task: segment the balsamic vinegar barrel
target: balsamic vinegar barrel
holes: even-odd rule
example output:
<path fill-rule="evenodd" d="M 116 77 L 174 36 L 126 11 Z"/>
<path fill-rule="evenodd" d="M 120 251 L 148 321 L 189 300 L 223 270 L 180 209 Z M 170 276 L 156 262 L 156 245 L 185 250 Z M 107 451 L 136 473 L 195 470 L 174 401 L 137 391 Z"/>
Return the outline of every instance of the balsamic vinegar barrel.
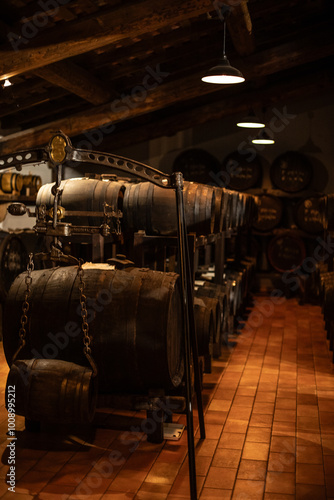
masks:
<path fill-rule="evenodd" d="M 87 319 L 92 340 L 92 355 L 98 367 L 99 391 L 105 393 L 121 391 L 132 392 L 141 392 L 156 388 L 171 389 L 179 385 L 183 375 L 183 360 L 182 309 L 179 284 L 179 275 L 138 268 L 115 269 L 107 264 L 84 264 L 85 294 L 87 298 Z M 29 314 L 29 327 L 27 333 L 27 345 L 20 355 L 21 359 L 38 358 L 60 359 L 81 365 L 87 364 L 83 351 L 83 334 L 81 330 L 79 279 L 77 275 L 77 265 L 36 271 L 32 272 L 32 278 Z M 4 311 L 3 331 L 5 355 L 9 365 L 19 344 L 19 334 L 21 310 L 26 288 L 25 279 L 27 273 L 22 273 L 15 280 L 9 291 Z"/>
<path fill-rule="evenodd" d="M 294 218 L 296 223 L 299 228 L 306 232 L 314 234 L 320 233 L 324 230 L 322 213 L 321 212 L 321 199 L 320 195 L 318 196 L 311 196 L 303 199 L 299 201 L 294 210 Z"/>
<path fill-rule="evenodd" d="M 253 221 L 253 226 L 256 230 L 265 232 L 269 231 L 278 226 L 282 219 L 283 207 L 282 201 L 278 197 L 270 195 L 258 195 L 257 205 L 256 216 Z"/>
<path fill-rule="evenodd" d="M 177 218 L 175 194 L 174 190 L 161 188 L 149 182 L 142 182 L 137 184 L 130 184 L 126 186 L 123 205 L 123 212 L 124 228 L 132 230 L 145 230 L 147 234 L 171 235 L 176 233 L 177 229 Z M 201 235 L 209 234 L 213 233 L 214 229 L 216 205 L 215 194 L 215 188 L 207 185 L 190 182 L 185 182 L 183 191 L 185 215 L 187 227 L 188 231 L 193 231 Z"/>
<path fill-rule="evenodd" d="M 226 173 L 226 177 L 228 181 L 227 185 L 231 190 L 244 191 L 257 185 L 262 177 L 262 170 L 261 163 L 258 157 L 257 157 L 250 161 L 237 151 L 235 151 L 226 157 L 223 162 L 223 169 Z"/>
<path fill-rule="evenodd" d="M 270 169 L 270 176 L 273 183 L 277 188 L 287 192 L 291 192 L 292 193 L 300 191 L 306 188 L 310 183 L 312 178 L 313 172 L 312 164 L 311 163 L 306 156 L 299 152 L 293 151 L 289 151 L 278 156 L 273 162 Z"/>
<path fill-rule="evenodd" d="M 4 193 L 8 194 L 15 193 L 20 193 L 22 189 L 23 185 L 23 178 L 21 174 L 13 173 L 9 172 L 5 172 L 0 174 L 0 190 Z"/>
<path fill-rule="evenodd" d="M 11 367 L 7 381 L 7 388 L 15 385 L 15 414 L 24 416 L 28 419 L 39 422 L 40 421 L 52 423 L 91 423 L 95 412 L 97 397 L 97 379 L 93 377 L 92 370 L 86 366 L 81 366 L 61 360 L 47 359 L 31 359 L 27 360 L 17 360 Z"/>
<path fill-rule="evenodd" d="M 107 179 L 103 180 L 84 178 L 71 178 L 61 182 L 60 188 L 62 192 L 60 204 L 67 210 L 74 211 L 92 211 L 103 212 L 105 202 L 116 210 L 122 208 L 123 195 L 125 188 L 124 182 L 111 181 Z M 54 184 L 49 183 L 42 186 L 37 193 L 36 206 L 39 206 L 44 203 L 48 209 L 53 207 L 54 197 L 51 190 Z M 72 217 L 65 217 L 65 222 L 71 222 L 77 225 L 101 225 L 104 216 L 100 217 L 70 216 Z"/>
<path fill-rule="evenodd" d="M 212 353 L 212 348 L 213 342 L 215 335 L 215 323 L 212 309 L 206 306 L 200 299 L 195 297 L 194 302 L 194 315 L 198 348 L 198 353 L 201 357 Z"/>
<path fill-rule="evenodd" d="M 304 242 L 299 236 L 291 232 L 285 232 L 287 233 L 280 234 L 273 238 L 269 243 L 267 252 L 269 261 L 273 268 L 282 273 L 293 270 L 301 266 L 306 256 L 306 251 Z"/>
<path fill-rule="evenodd" d="M 28 196 L 31 195 L 35 195 L 39 190 L 42 185 L 42 180 L 40 176 L 32 175 L 28 174 L 30 175 L 24 175 L 23 178 L 23 183 L 22 194 L 24 194 Z"/>

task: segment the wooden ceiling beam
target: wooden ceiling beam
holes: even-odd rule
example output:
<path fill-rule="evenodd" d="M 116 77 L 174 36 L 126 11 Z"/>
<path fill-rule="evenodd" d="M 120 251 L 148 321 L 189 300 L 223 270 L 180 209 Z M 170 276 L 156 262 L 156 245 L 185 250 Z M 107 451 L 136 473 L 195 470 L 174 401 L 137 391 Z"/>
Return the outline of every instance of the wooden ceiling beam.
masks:
<path fill-rule="evenodd" d="M 218 85 L 207 84 L 200 81 L 202 72 L 195 72 L 188 76 L 175 81 L 171 80 L 163 84 L 163 77 L 156 73 L 155 78 L 158 85 L 145 93 L 139 96 L 137 102 L 135 96 L 131 96 L 62 119 L 8 136 L 0 140 L 0 153 L 5 154 L 17 150 L 17 143 L 23 149 L 46 144 L 49 140 L 52 131 L 61 129 L 70 136 L 76 136 L 87 130 L 98 129 L 112 122 L 117 126 L 117 122 L 131 119 L 144 114 L 156 111 L 181 102 L 193 99 L 199 96 L 215 92 L 222 92 L 222 87 Z M 326 57 L 334 54 L 334 40 L 325 32 L 320 35 L 311 37 L 313 39 L 296 40 L 292 43 L 249 56 L 245 65 L 240 59 L 240 68 L 248 81 L 252 79 L 278 72 L 319 59 L 319 55 Z M 150 74 L 150 82 L 154 83 L 154 77 Z M 285 56 L 288 52 L 290 57 Z"/>
<path fill-rule="evenodd" d="M 87 71 L 72 62 L 64 60 L 34 70 L 34 74 L 56 86 L 61 87 L 94 105 L 101 105 L 118 96 L 115 92 L 109 91 L 100 81 Z"/>
<path fill-rule="evenodd" d="M 236 52 L 241 56 L 249 55 L 255 51 L 255 40 L 252 28 L 252 23 L 247 4 L 248 0 L 244 0 L 232 7 L 227 17 L 226 22 Z"/>
<path fill-rule="evenodd" d="M 151 32 L 181 21 L 201 15 L 213 10 L 212 0 L 185 0 L 181 3 L 177 0 L 160 0 L 159 4 L 151 0 L 144 0 L 140 2 L 135 2 L 117 7 L 93 19 L 68 22 L 63 26 L 43 32 L 30 40 L 22 38 L 0 48 L 0 80 L 7 78 L 51 64 L 67 58 L 76 56 L 104 46 L 111 43 L 115 43 L 127 38 L 135 38 L 145 33 Z"/>

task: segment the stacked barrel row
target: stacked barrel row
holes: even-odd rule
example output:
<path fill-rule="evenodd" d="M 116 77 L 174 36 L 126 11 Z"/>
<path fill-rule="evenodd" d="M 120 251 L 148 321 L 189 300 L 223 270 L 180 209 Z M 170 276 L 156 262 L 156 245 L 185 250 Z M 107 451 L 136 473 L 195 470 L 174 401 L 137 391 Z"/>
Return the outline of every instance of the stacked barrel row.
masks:
<path fill-rule="evenodd" d="M 61 204 L 66 210 L 103 211 L 103 202 L 123 211 L 122 230 L 127 232 L 143 230 L 149 235 L 159 235 L 166 236 L 176 234 L 177 228 L 176 203 L 174 190 L 161 188 L 149 182 L 134 183 L 120 180 L 115 181 L 81 178 L 62 181 L 61 185 L 62 193 Z M 240 227 L 250 224 L 253 216 L 255 205 L 253 196 L 208 185 L 191 182 L 184 182 L 184 206 L 187 227 L 189 232 L 194 232 L 198 235 L 206 235 Z M 36 202 L 37 206 L 44 204 L 50 209 L 53 205 L 52 184 L 45 184 L 39 191 Z M 91 218 L 86 220 L 73 217 L 67 221 L 79 224 L 98 225 L 99 221 Z"/>
<path fill-rule="evenodd" d="M 222 283 L 218 284 L 213 282 L 204 275 L 200 276 L 195 283 L 195 293 L 194 306 L 196 327 L 199 340 L 199 354 L 205 358 L 204 371 L 210 372 L 212 357 L 219 357 L 221 353 L 221 347 L 223 344 L 228 345 L 229 339 L 229 335 L 233 334 L 235 328 L 242 319 L 244 311 L 255 274 L 256 262 L 254 258 L 245 256 L 238 263 L 231 261 L 226 262 Z M 200 348 L 205 345 L 205 350 Z"/>

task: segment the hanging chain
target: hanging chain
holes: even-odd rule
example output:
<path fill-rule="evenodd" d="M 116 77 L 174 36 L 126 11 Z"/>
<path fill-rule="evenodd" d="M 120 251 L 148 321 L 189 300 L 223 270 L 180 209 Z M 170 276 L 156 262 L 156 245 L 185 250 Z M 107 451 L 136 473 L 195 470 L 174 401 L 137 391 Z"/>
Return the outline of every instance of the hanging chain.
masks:
<path fill-rule="evenodd" d="M 23 303 L 22 304 L 22 313 L 20 323 L 19 336 L 20 340 L 19 347 L 15 353 L 13 357 L 12 362 L 14 362 L 22 348 L 26 345 L 26 326 L 28 322 L 28 318 L 27 314 L 30 308 L 29 301 L 30 296 L 31 292 L 31 288 L 32 279 L 31 274 L 34 269 L 33 255 L 31 252 L 29 255 L 29 260 L 27 266 L 27 274 L 25 279 L 26 289 Z"/>
<path fill-rule="evenodd" d="M 80 258 L 78 269 L 79 283 L 80 298 L 80 302 L 82 322 L 83 342 L 84 346 L 83 351 L 91 366 L 93 370 L 94 375 L 97 375 L 97 368 L 95 363 L 91 355 L 91 348 L 90 346 L 91 342 L 91 338 L 89 335 L 89 325 L 87 319 L 87 298 L 84 292 L 85 288 L 85 284 L 83 279 L 84 271 L 82 267 L 83 262 Z"/>

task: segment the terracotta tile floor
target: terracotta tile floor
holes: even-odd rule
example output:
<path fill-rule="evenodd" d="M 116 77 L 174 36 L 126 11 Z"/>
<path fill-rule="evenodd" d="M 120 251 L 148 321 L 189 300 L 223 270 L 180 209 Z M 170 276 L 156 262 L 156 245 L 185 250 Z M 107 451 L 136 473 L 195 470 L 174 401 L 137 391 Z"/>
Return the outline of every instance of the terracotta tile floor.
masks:
<path fill-rule="evenodd" d="M 203 396 L 206 409 L 206 439 L 200 442 L 196 433 L 196 452 L 198 497 L 202 500 L 218 499 L 247 500 L 307 500 L 334 499 L 334 373 L 321 314 L 320 307 L 311 305 L 300 306 L 295 299 L 285 300 L 279 305 L 272 306 L 268 298 L 258 296 L 243 328 L 230 341 L 231 347 L 225 349 L 220 360 L 214 361 L 212 374 L 204 376 Z M 0 491 L 1 498 L 56 500 L 77 499 L 139 500 L 190 499 L 186 434 L 177 442 L 168 441 L 158 445 L 148 443 L 140 427 L 146 413 L 99 410 L 94 428 L 87 429 L 78 427 L 65 430 L 57 427 L 44 427 L 40 434 L 30 434 L 24 431 L 23 417 L 17 417 L 16 466 L 16 494 L 7 492 L 6 479 L 8 463 L 6 411 L 4 407 L 4 386 L 8 368 L 1 352 L 0 434 L 1 438 Z M 173 419 L 185 422 L 185 415 L 175 415 Z"/>

